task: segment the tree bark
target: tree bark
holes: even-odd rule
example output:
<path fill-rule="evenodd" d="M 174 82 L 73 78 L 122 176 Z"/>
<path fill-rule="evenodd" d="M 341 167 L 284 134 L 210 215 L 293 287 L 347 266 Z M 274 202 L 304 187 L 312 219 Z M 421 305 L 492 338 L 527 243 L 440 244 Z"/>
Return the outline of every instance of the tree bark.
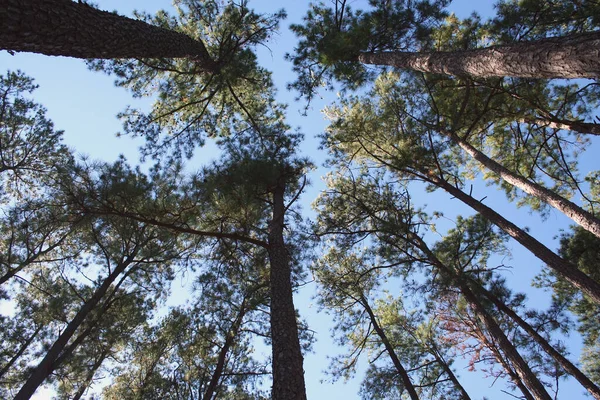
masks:
<path fill-rule="evenodd" d="M 600 238 L 600 221 L 592 214 L 579 206 L 550 190 L 534 182 L 532 182 L 514 173 L 475 148 L 457 135 L 450 132 L 439 132 L 448 137 L 457 144 L 474 159 L 491 171 L 499 175 L 505 181 L 531 195 L 550 205 L 570 218 L 579 225 L 596 236 Z"/>
<path fill-rule="evenodd" d="M 377 319 L 367 301 L 363 296 L 360 300 L 362 305 L 369 316 L 374 329 L 381 340 L 397 372 L 400 377 L 405 388 L 412 400 L 419 400 L 419 398 L 415 388 L 411 381 L 409 376 L 396 354 L 385 333 L 378 323 Z"/>
<path fill-rule="evenodd" d="M 270 277 L 271 299 L 270 309 L 272 345 L 272 367 L 273 379 L 272 400 L 306 400 L 306 395 L 303 365 L 303 357 L 301 352 L 295 308 L 293 302 L 293 294 L 291 282 L 291 261 L 285 243 L 283 235 L 285 207 L 284 198 L 286 186 L 282 176 L 278 181 L 272 192 L 273 202 L 273 216 L 269 225 L 268 242 L 268 251 L 270 263 Z"/>
<path fill-rule="evenodd" d="M 449 378 L 458 390 L 460 391 L 462 400 L 472 400 L 465 388 L 462 385 L 454 373 L 451 368 L 441 354 L 435 342 L 432 342 L 429 344 L 432 348 L 432 354 L 436 360 L 442 367 Z"/>
<path fill-rule="evenodd" d="M 183 34 L 160 27 L 154 26 L 142 21 L 99 10 L 84 3 L 67 0 L 0 0 L 0 50 L 33 52 L 47 55 L 102 59 L 123 58 L 193 58 L 204 71 L 215 71 L 215 64 L 203 43 Z"/>
<path fill-rule="evenodd" d="M 565 357 L 559 352 L 542 336 L 528 323 L 496 296 L 478 283 L 474 282 L 476 286 L 475 290 L 482 293 L 488 299 L 503 313 L 514 321 L 539 344 L 542 349 L 561 365 L 564 370 L 576 379 L 591 395 L 595 399 L 600 400 L 600 389 L 581 371 Z"/>
<path fill-rule="evenodd" d="M 104 281 L 101 286 L 97 289 L 89 300 L 85 302 L 75 316 L 61 333 L 58 338 L 53 344 L 44 357 L 33 371 L 14 399 L 15 400 L 28 400 L 43 382 L 58 366 L 57 360 L 77 330 L 97 305 L 117 278 L 133 260 L 134 255 L 130 255 L 127 259 L 120 263 Z"/>
<path fill-rule="evenodd" d="M 101 354 L 94 364 L 89 370 L 85 380 L 80 386 L 71 400 L 79 400 L 81 399 L 92 382 L 95 374 L 102 364 L 108 355 L 108 349 L 105 349 Z"/>
<path fill-rule="evenodd" d="M 425 254 L 428 258 L 431 265 L 446 273 L 454 280 L 457 287 L 477 317 L 485 327 L 487 332 L 492 336 L 504 354 L 512 364 L 518 376 L 537 399 L 552 400 L 543 385 L 531 370 L 518 351 L 506 336 L 496 320 L 489 313 L 481 303 L 477 297 L 471 290 L 463 278 L 456 273 L 452 268 L 447 266 L 436 257 L 423 240 L 422 238 L 415 234 L 411 234 L 411 238 Z"/>
<path fill-rule="evenodd" d="M 497 226 L 530 251 L 536 256 L 577 288 L 589 295 L 594 302 L 600 305 L 600 284 L 581 271 L 574 265 L 560 257 L 530 235 L 495 211 L 451 184 L 443 179 L 430 174 L 428 177 L 428 181 L 447 192 L 472 208 Z"/>
<path fill-rule="evenodd" d="M 555 118 L 547 118 L 524 118 L 522 122 L 536 125 L 542 127 L 547 127 L 575 132 L 583 134 L 600 135 L 600 124 L 580 121 L 567 120 Z"/>
<path fill-rule="evenodd" d="M 495 46 L 479 49 L 448 52 L 401 52 L 361 53 L 356 60 L 366 64 L 387 65 L 402 69 L 459 76 L 486 77 L 495 77 L 504 76 L 530 78 L 600 78 L 600 31 L 560 37 L 547 38 L 530 42 L 518 42 L 513 44 Z"/>

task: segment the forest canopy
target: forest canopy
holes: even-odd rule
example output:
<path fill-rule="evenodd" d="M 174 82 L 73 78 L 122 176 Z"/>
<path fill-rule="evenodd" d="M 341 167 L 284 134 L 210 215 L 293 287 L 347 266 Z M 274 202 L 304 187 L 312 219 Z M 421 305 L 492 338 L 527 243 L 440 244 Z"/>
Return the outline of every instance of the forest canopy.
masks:
<path fill-rule="evenodd" d="M 488 398 L 557 399 L 565 394 L 600 399 L 600 171 L 595 157 L 600 133 L 600 2 L 594 1 L 502 0 L 480 15 L 448 0 L 392 0 L 299 2 L 284 10 L 247 1 L 181 0 L 141 3 L 150 10 L 105 12 L 108 2 L 0 0 L 0 58 L 8 69 L 0 73 L 0 397 L 21 400 L 43 395 L 58 399 L 255 399 L 294 400 L 350 393 L 364 399 L 463 399 Z M 121 128 L 117 138 L 110 138 L 114 115 L 100 115 L 102 127 L 86 126 L 83 103 L 68 111 L 68 120 L 77 121 L 80 131 L 66 133 L 52 115 L 69 93 L 66 73 L 75 76 L 76 66 L 84 66 L 83 96 L 111 103 L 106 77 L 114 82 L 125 102 L 118 115 Z M 100 150 L 84 156 L 73 138 L 91 138 L 95 131 L 114 149 L 141 144 L 134 157 L 110 159 Z M 67 70 L 51 72 L 63 88 L 40 100 L 46 79 L 37 68 L 61 55 Z"/>

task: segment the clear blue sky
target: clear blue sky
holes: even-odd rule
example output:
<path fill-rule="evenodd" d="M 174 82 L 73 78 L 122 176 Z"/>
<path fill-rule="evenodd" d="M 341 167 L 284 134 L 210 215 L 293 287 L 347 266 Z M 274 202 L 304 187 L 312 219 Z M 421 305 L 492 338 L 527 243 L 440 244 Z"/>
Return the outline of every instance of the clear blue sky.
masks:
<path fill-rule="evenodd" d="M 120 122 L 114 117 L 128 105 L 144 106 L 148 100 L 134 100 L 125 90 L 112 86 L 113 77 L 89 71 L 82 60 L 27 54 L 10 55 L 0 51 L 1 71 L 20 69 L 35 79 L 41 88 L 35 93 L 36 100 L 47 107 L 49 117 L 54 121 L 57 129 L 65 130 L 65 141 L 78 152 L 89 155 L 92 159 L 115 160 L 122 152 L 132 164 L 138 161 L 137 147 L 141 144 L 126 137 L 117 139 L 114 134 L 120 130 Z M 307 8 L 308 0 L 277 2 L 265 0 L 250 0 L 250 7 L 262 12 L 273 12 L 283 7 L 288 12 L 288 19 L 283 22 L 281 33 L 265 48 L 260 50 L 262 65 L 274 72 L 274 79 L 279 89 L 279 100 L 290 105 L 288 119 L 289 125 L 301 127 L 307 138 L 302 151 L 319 163 L 324 158 L 317 150 L 318 142 L 313 138 L 324 130 L 325 124 L 319 110 L 334 99 L 334 94 L 325 94 L 322 99 L 316 99 L 307 116 L 300 116 L 304 103 L 294 104 L 295 93 L 287 92 L 284 85 L 294 79 L 289 64 L 283 61 L 283 55 L 293 50 L 295 37 L 286 29 L 290 23 L 298 22 Z M 336 354 L 336 347 L 329 338 L 330 318 L 325 314 L 317 314 L 312 298 L 315 284 L 310 284 L 300 291 L 295 300 L 302 316 L 308 319 L 311 328 L 317 332 L 317 342 L 314 347 L 314 353 L 307 355 L 305 362 L 306 378 L 309 399 L 356 399 L 361 376 L 348 383 L 320 383 L 327 364 L 326 356 Z M 544 223 L 537 215 L 531 215 L 525 210 L 517 210 L 499 194 L 492 194 L 500 201 L 492 204 L 521 226 L 528 226 L 536 237 L 553 249 L 557 247 L 554 237 L 560 228 L 568 228 L 569 221 L 557 213 L 552 213 Z M 547 297 L 541 293 L 533 292 L 529 285 L 531 279 L 539 270 L 541 262 L 515 245 L 514 258 L 508 261 L 514 268 L 514 277 L 508 279 L 515 289 L 530 292 L 536 304 L 543 306 Z M 101 9 L 116 10 L 123 15 L 131 15 L 131 10 L 136 9 L 152 13 L 161 8 L 171 9 L 170 0 L 95 0 Z M 501 381 L 490 388 L 491 380 L 484 381 L 478 376 L 460 368 L 458 372 L 474 399 L 481 399 L 484 395 L 492 400 L 508 397 L 499 391 L 505 388 Z M 445 193 L 437 192 L 425 195 L 420 193 L 412 194 L 420 201 L 429 205 L 429 210 L 452 207 L 446 214 L 468 214 L 472 213 L 455 200 L 451 201 Z M 477 1 L 457 0 L 451 8 L 460 17 L 466 17 L 474 10 L 485 16 L 492 13 L 492 2 L 484 0 Z M 321 168 L 312 176 L 313 186 L 302 199 L 307 210 L 323 185 L 319 177 L 325 173 Z M 572 400 L 580 398 L 581 389 L 577 386 L 566 385 L 561 388 L 563 394 L 572 391 L 565 398 Z M 584 171 L 598 168 L 598 162 L 592 159 L 592 152 L 583 161 Z M 476 188 L 483 196 L 491 191 L 482 185 Z M 36 398 L 47 398 L 47 392 L 40 392 Z M 365 1 L 351 3 L 358 9 Z M 209 153 L 201 151 L 199 159 Z"/>

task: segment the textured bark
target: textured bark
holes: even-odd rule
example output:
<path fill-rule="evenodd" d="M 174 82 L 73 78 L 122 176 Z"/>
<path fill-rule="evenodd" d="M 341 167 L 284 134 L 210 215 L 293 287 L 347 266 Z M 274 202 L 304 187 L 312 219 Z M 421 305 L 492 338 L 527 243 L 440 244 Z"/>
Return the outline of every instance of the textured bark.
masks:
<path fill-rule="evenodd" d="M 534 182 L 532 182 L 514 173 L 490 158 L 456 135 L 448 132 L 440 132 L 451 139 L 457 144 L 474 159 L 491 171 L 497 174 L 506 182 L 516 187 L 550 205 L 570 218 L 583 228 L 600 238 L 600 221 L 592 214 L 579 206 L 550 190 Z"/>
<path fill-rule="evenodd" d="M 475 314 L 504 354 L 511 363 L 518 376 L 537 399 L 552 400 L 543 385 L 531 370 L 516 348 L 506 336 L 496 320 L 488 312 L 468 286 L 465 280 L 460 277 L 452 268 L 447 266 L 438 259 L 428 247 L 421 237 L 415 234 L 410 237 L 426 255 L 432 265 L 451 276 L 463 296 L 472 309 Z"/>
<path fill-rule="evenodd" d="M 303 358 L 300 347 L 298 329 L 293 301 L 293 294 L 291 282 L 291 262 L 283 237 L 285 207 L 284 201 L 285 185 L 282 177 L 273 190 L 273 216 L 269 226 L 268 243 L 268 250 L 270 263 L 271 313 L 272 361 L 273 384 L 272 395 L 272 400 L 306 400 L 306 395 L 303 365 Z"/>
<path fill-rule="evenodd" d="M 395 368 L 403 383 L 404 387 L 412 400 L 419 400 L 419 398 L 415 388 L 411 381 L 409 376 L 406 370 L 403 366 L 395 352 L 393 347 L 390 343 L 385 333 L 378 323 L 377 319 L 368 303 L 367 298 L 361 297 L 361 303 L 365 310 L 368 314 L 373 328 L 382 342 Z"/>
<path fill-rule="evenodd" d="M 530 251 L 542 261 L 576 287 L 589 295 L 594 302 L 600 305 L 600 284 L 581 271 L 574 265 L 560 257 L 545 246 L 522 229 L 518 227 L 495 211 L 446 181 L 430 174 L 428 181 L 447 192 L 472 208 L 497 226 Z"/>
<path fill-rule="evenodd" d="M 560 37 L 548 38 L 530 42 L 520 42 L 509 45 L 494 46 L 480 49 L 449 52 L 397 52 L 361 53 L 358 57 L 358 61 L 366 64 L 387 65 L 402 69 L 459 76 L 490 77 L 507 76 L 529 78 L 600 78 L 600 31 Z"/>
<path fill-rule="evenodd" d="M 542 336 L 529 324 L 495 295 L 477 283 L 476 291 L 480 292 L 487 298 L 503 313 L 513 320 L 520 327 L 532 337 L 535 342 L 539 344 L 542 349 L 561 365 L 563 369 L 577 380 L 590 394 L 594 398 L 600 400 L 600 389 L 582 372 L 564 356 L 559 352 Z"/>
<path fill-rule="evenodd" d="M 536 119 L 532 118 L 524 118 L 522 122 L 539 126 L 570 131 L 583 134 L 600 135 L 600 124 L 580 121 L 567 120 L 556 118 L 540 118 Z"/>
<path fill-rule="evenodd" d="M 0 0 L 0 50 L 20 51 L 67 57 L 108 59 L 115 58 L 192 58 L 206 71 L 214 70 L 215 65 L 203 43 L 195 40 L 186 35 L 140 21 L 96 9 L 84 3 L 79 3 L 68 0 Z"/>
<path fill-rule="evenodd" d="M 44 357 L 33 371 L 14 399 L 15 400 L 26 400 L 30 398 L 44 381 L 59 365 L 58 359 L 66 348 L 69 341 L 88 316 L 94 309 L 107 292 L 111 285 L 117 278 L 133 260 L 133 255 L 126 260 L 119 264 L 97 289 L 89 300 L 85 302 L 75 316 L 61 333 L 58 338 L 53 344 Z M 75 348 L 71 345 L 70 352 Z M 64 360 L 64 356 L 60 360 Z"/>

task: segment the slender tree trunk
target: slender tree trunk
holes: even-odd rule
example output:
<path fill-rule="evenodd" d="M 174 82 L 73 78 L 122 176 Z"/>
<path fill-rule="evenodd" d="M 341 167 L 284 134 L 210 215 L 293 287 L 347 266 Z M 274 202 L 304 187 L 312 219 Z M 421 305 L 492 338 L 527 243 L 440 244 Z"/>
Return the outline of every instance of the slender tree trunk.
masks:
<path fill-rule="evenodd" d="M 227 335 L 224 343 L 219 352 L 216 366 L 214 370 L 207 388 L 202 397 L 203 400 L 211 400 L 215 394 L 224 370 L 228 353 L 237 336 L 244 317 L 247 311 L 246 304 L 246 299 L 244 298 L 240 307 L 240 309 Z"/>
<path fill-rule="evenodd" d="M 90 299 L 86 302 L 82 306 L 75 316 L 63 331 L 31 374 L 14 399 L 15 400 L 25 400 L 29 399 L 48 376 L 56 369 L 57 365 L 56 361 L 59 357 L 76 331 L 95 308 L 106 293 L 111 285 L 132 261 L 134 256 L 130 255 L 126 260 L 119 264 L 94 293 Z"/>
<path fill-rule="evenodd" d="M 452 140 L 474 159 L 493 172 L 497 174 L 505 181 L 531 195 L 550 205 L 570 218 L 583 228 L 600 238 L 600 221 L 594 215 L 568 200 L 552 191 L 534 182 L 532 182 L 514 173 L 489 157 L 455 134 L 448 132 L 440 132 Z"/>
<path fill-rule="evenodd" d="M 193 58 L 204 71 L 214 71 L 215 65 L 203 43 L 195 40 L 184 34 L 148 24 L 142 21 L 99 10 L 84 3 L 67 0 L 0 0 L 0 50 L 21 51 L 80 58 L 97 58 L 101 59 L 120 58 Z"/>
<path fill-rule="evenodd" d="M 11 369 L 14 364 L 22 355 L 27 349 L 38 334 L 42 329 L 44 325 L 39 325 L 36 329 L 32 335 L 27 339 L 19 349 L 17 353 L 8 361 L 6 365 L 4 365 L 0 371 L 0 379 Z"/>
<path fill-rule="evenodd" d="M 108 355 L 108 349 L 105 349 L 100 356 L 89 370 L 85 380 L 80 386 L 72 399 L 73 400 L 80 400 L 85 393 L 85 392 L 92 382 L 95 374 L 101 365 Z"/>
<path fill-rule="evenodd" d="M 600 284 L 581 271 L 574 265 L 560 257 L 526 232 L 518 227 L 495 211 L 443 179 L 430 174 L 428 177 L 428 181 L 447 192 L 472 208 L 497 226 L 530 251 L 536 256 L 577 288 L 589 295 L 594 302 L 600 305 Z"/>
<path fill-rule="evenodd" d="M 459 76 L 486 77 L 505 76 L 529 78 L 600 78 L 600 31 L 556 37 L 529 42 L 520 42 L 509 45 L 494 46 L 480 49 L 449 52 L 401 52 L 361 53 L 356 60 L 366 64 L 387 65 L 402 69 Z"/>
<path fill-rule="evenodd" d="M 596 399 L 600 400 L 600 389 L 582 372 L 556 349 L 528 323 L 496 296 L 478 283 L 474 282 L 476 286 L 475 290 L 480 292 L 487 298 L 502 312 L 514 321 L 538 343 L 542 349 L 561 365 L 564 370 L 578 380 L 581 385 Z"/>
<path fill-rule="evenodd" d="M 269 225 L 268 244 L 268 250 L 270 263 L 271 311 L 272 361 L 273 384 L 272 400 L 306 400 L 306 395 L 303 365 L 303 357 L 301 351 L 295 310 L 293 302 L 293 294 L 291 282 L 291 262 L 283 237 L 285 207 L 284 196 L 286 186 L 282 176 L 273 190 L 273 217 Z"/>
<path fill-rule="evenodd" d="M 545 126 L 556 129 L 566 130 L 583 134 L 600 135 L 600 124 L 580 121 L 576 121 L 553 118 L 524 118 L 522 122 L 539 126 Z"/>
<path fill-rule="evenodd" d="M 398 358 L 384 331 L 380 326 L 366 298 L 362 297 L 361 302 L 362 305 L 367 312 L 370 318 L 371 324 L 381 340 L 397 372 L 400 376 L 404 387 L 412 400 L 419 400 L 419 398 L 415 388 L 411 381 L 407 372 Z"/>
<path fill-rule="evenodd" d="M 488 313 L 477 297 L 471 290 L 463 278 L 458 276 L 452 268 L 447 266 L 438 259 L 428 247 L 421 237 L 415 234 L 410 237 L 426 255 L 432 265 L 448 274 L 454 280 L 456 285 L 467 302 L 471 307 L 477 317 L 485 327 L 487 331 L 496 342 L 501 350 L 511 363 L 519 377 L 535 397 L 536 399 L 553 400 L 547 392 L 543 385 L 529 367 L 518 351 L 506 336 L 494 317 Z"/>
<path fill-rule="evenodd" d="M 468 393 L 464 388 L 446 361 L 440 353 L 438 348 L 436 344 L 432 341 L 429 345 L 431 346 L 432 350 L 432 354 L 436 360 L 442 367 L 445 372 L 456 388 L 460 391 L 462 400 L 472 400 Z"/>

